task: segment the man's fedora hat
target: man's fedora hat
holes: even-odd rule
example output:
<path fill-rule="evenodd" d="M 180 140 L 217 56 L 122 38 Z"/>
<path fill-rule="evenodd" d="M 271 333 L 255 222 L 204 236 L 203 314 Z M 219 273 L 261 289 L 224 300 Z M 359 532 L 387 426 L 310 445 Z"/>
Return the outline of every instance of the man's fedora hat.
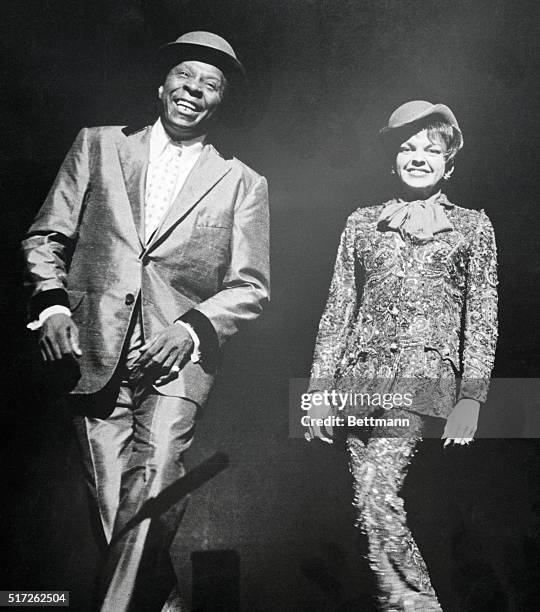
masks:
<path fill-rule="evenodd" d="M 194 31 L 182 35 L 176 41 L 165 44 L 159 48 L 157 57 L 159 69 L 165 74 L 173 67 L 183 61 L 195 60 L 213 65 L 220 69 L 228 79 L 245 78 L 245 69 L 237 57 L 231 45 L 222 37 L 213 33 L 204 31 Z"/>
<path fill-rule="evenodd" d="M 380 130 L 381 134 L 387 134 L 395 130 L 416 124 L 428 117 L 433 115 L 437 115 L 441 117 L 458 131 L 461 137 L 460 149 L 463 144 L 463 136 L 455 115 L 449 107 L 440 103 L 434 104 L 430 102 L 421 100 L 414 100 L 401 105 L 391 114 L 387 124 Z"/>

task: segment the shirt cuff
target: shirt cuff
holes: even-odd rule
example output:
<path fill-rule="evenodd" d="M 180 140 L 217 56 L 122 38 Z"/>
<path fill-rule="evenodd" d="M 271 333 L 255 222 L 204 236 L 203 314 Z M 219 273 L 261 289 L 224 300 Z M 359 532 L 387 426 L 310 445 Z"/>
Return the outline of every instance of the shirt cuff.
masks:
<path fill-rule="evenodd" d="M 31 298 L 29 306 L 29 319 L 33 320 L 38 318 L 41 312 L 50 307 L 60 305 L 70 308 L 70 304 L 67 291 L 63 288 L 55 288 L 53 289 L 46 290 L 39 292 Z"/>
<path fill-rule="evenodd" d="M 199 363 L 201 359 L 200 345 L 200 341 L 199 337 L 192 326 L 184 321 L 178 319 L 175 323 L 185 328 L 188 332 L 192 339 L 194 346 L 190 358 L 193 363 Z"/>
<path fill-rule="evenodd" d="M 482 380 L 484 379 L 464 380 L 464 378 L 461 382 L 458 399 L 474 399 L 482 404 L 486 402 L 490 383 L 489 379 Z"/>
<path fill-rule="evenodd" d="M 208 373 L 215 373 L 218 364 L 219 354 L 219 343 L 217 333 L 211 321 L 200 311 L 194 308 L 181 315 L 177 320 L 188 324 L 195 330 L 197 335 L 200 340 L 200 364 L 204 371 Z"/>
<path fill-rule="evenodd" d="M 55 314 L 65 314 L 71 317 L 71 312 L 69 308 L 65 306 L 61 305 L 55 305 L 48 307 L 41 311 L 37 320 L 32 321 L 27 324 L 27 328 L 32 331 L 40 329 L 44 322 L 51 316 Z"/>

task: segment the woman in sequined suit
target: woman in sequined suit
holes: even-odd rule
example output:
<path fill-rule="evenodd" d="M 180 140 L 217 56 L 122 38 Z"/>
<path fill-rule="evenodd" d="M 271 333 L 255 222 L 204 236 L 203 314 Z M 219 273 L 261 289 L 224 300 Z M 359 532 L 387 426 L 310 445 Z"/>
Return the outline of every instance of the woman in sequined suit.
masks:
<path fill-rule="evenodd" d="M 311 394 L 330 389 L 345 391 L 373 391 L 381 387 L 412 391 L 412 404 L 392 407 L 382 415 L 387 419 L 408 418 L 400 428 L 381 421 L 371 428 L 368 440 L 352 432 L 347 437 L 358 525 L 367 536 L 369 563 L 376 575 L 380 608 L 387 611 L 441 611 L 424 561 L 409 530 L 400 491 L 416 446 L 420 442 L 429 416 L 446 420 L 443 444 L 469 444 L 476 430 L 480 405 L 485 400 L 494 359 L 497 336 L 496 248 L 492 226 L 485 213 L 452 204 L 440 190 L 453 171 L 455 156 L 463 144 L 463 136 L 453 112 L 445 105 L 415 100 L 397 108 L 381 132 L 392 159 L 392 173 L 397 181 L 396 198 L 380 205 L 357 209 L 349 218 L 341 238 L 327 304 L 319 326 L 310 385 Z M 312 426 L 306 437 L 331 442 L 332 429 Z M 312 418 L 336 413 L 336 407 L 328 404 L 310 409 Z M 350 403 L 340 414 L 375 415 L 364 407 Z M 457 375 L 461 378 L 457 394 Z"/>

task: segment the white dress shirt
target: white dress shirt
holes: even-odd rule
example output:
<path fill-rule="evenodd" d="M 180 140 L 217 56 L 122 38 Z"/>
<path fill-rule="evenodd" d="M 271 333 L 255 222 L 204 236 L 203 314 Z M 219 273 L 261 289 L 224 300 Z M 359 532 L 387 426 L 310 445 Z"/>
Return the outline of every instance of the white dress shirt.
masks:
<path fill-rule="evenodd" d="M 179 142 L 173 141 L 166 132 L 159 117 L 151 129 L 149 152 L 149 164 L 153 164 L 164 152 L 167 146 L 171 145 L 181 148 L 181 158 L 182 162 L 176 180 L 176 186 L 171 203 L 172 203 L 182 188 L 189 173 L 192 169 L 202 153 L 206 134 L 190 140 Z"/>
<path fill-rule="evenodd" d="M 148 242 L 164 216 L 178 195 L 191 171 L 199 158 L 203 148 L 205 136 L 201 136 L 191 140 L 179 142 L 173 141 L 166 132 L 160 119 L 158 119 L 152 128 L 150 139 L 149 162 L 145 194 L 145 231 L 146 242 Z M 171 173 L 177 175 L 172 177 Z"/>

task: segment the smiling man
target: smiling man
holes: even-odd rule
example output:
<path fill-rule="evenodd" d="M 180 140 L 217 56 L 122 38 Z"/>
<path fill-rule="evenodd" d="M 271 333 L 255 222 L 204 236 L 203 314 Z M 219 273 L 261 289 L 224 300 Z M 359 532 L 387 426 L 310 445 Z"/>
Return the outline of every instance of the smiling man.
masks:
<path fill-rule="evenodd" d="M 81 374 L 72 392 L 75 424 L 105 560 L 95 596 L 101 610 L 159 610 L 175 584 L 168 550 L 184 510 L 185 499 L 159 509 L 150 501 L 184 475 L 182 455 L 192 442 L 196 412 L 208 398 L 221 345 L 245 323 L 258 316 L 269 294 L 267 181 L 235 158 L 226 160 L 205 140 L 232 89 L 246 88 L 244 69 L 226 40 L 209 32 L 191 32 L 162 47 L 158 54 L 160 117 L 153 125 L 140 130 L 119 127 L 83 128 L 66 157 L 54 184 L 23 243 L 27 264 L 27 283 L 32 292 L 30 328 L 38 331 L 41 353 L 46 363 L 76 361 Z M 170 596 L 165 608 L 179 609 L 179 598 Z"/>
<path fill-rule="evenodd" d="M 222 70 L 212 65 L 197 61 L 184 61 L 170 70 L 163 85 L 159 87 L 158 93 L 163 106 L 162 121 L 166 130 L 173 138 L 181 141 L 196 137 L 207 130 L 208 122 L 215 113 L 223 99 L 226 87 L 226 80 Z"/>

